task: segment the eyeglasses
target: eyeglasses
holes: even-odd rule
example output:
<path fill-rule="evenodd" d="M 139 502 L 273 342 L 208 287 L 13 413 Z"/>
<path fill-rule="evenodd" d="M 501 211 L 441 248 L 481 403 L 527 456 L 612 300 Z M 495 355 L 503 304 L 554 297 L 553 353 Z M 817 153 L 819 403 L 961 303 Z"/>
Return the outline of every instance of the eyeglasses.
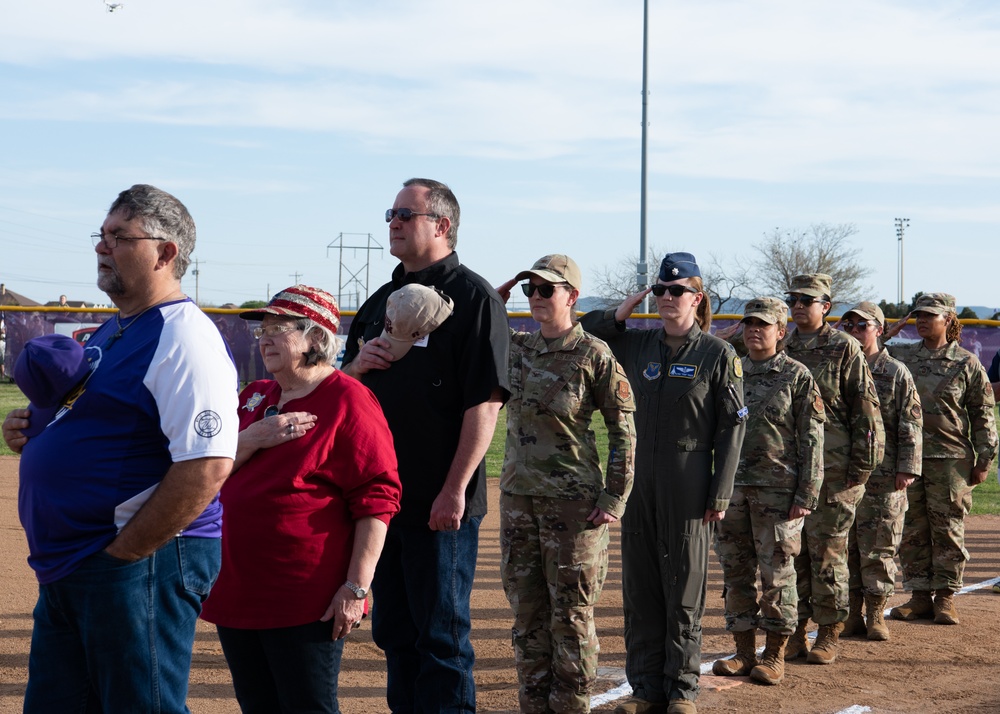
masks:
<path fill-rule="evenodd" d="M 548 299 L 553 296 L 555 288 L 566 284 L 551 284 L 549 283 L 538 285 L 530 283 L 525 283 L 521 285 L 523 293 L 530 298 L 537 292 L 544 299 Z"/>
<path fill-rule="evenodd" d="M 863 331 L 867 329 L 870 323 L 865 320 L 854 321 L 846 320 L 843 322 L 843 326 L 846 331 L 852 331 L 856 329 L 859 329 Z"/>
<path fill-rule="evenodd" d="M 253 336 L 258 340 L 265 336 L 272 338 L 277 337 L 285 333 L 302 329 L 296 325 L 291 325 L 271 324 L 271 325 L 255 327 L 252 332 Z"/>
<path fill-rule="evenodd" d="M 699 291 L 689 286 L 679 285 L 669 285 L 655 284 L 651 286 L 652 293 L 657 297 L 661 297 L 665 295 L 665 293 L 669 292 L 671 296 L 677 298 L 688 292 L 692 293 L 696 293 Z"/>
<path fill-rule="evenodd" d="M 419 213 L 407 208 L 393 209 L 391 208 L 386 210 L 385 215 L 385 219 L 387 223 L 391 222 L 394 217 L 398 217 L 402 222 L 408 222 L 415 216 L 425 216 L 437 219 L 442 217 L 438 214 L 432 213 Z"/>
<path fill-rule="evenodd" d="M 795 296 L 793 295 L 785 299 L 786 304 L 791 308 L 795 306 L 798 303 L 805 307 L 809 307 L 816 302 L 826 302 L 825 299 L 804 295 Z"/>
<path fill-rule="evenodd" d="M 167 241 L 168 239 L 160 237 L 150 236 L 138 236 L 134 237 L 118 235 L 113 233 L 105 234 L 98 232 L 91 234 L 92 243 L 95 248 L 103 242 L 110 250 L 115 249 L 119 243 L 146 240 Z"/>

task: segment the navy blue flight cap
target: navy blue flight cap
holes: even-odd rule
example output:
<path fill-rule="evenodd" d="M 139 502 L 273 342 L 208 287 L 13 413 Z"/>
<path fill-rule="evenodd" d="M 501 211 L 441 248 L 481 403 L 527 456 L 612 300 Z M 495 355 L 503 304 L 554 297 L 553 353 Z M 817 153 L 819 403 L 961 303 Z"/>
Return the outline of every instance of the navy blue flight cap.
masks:
<path fill-rule="evenodd" d="M 700 270 L 693 255 L 686 252 L 678 252 L 665 255 L 661 263 L 658 278 L 664 282 L 669 282 L 685 278 L 701 277 Z"/>

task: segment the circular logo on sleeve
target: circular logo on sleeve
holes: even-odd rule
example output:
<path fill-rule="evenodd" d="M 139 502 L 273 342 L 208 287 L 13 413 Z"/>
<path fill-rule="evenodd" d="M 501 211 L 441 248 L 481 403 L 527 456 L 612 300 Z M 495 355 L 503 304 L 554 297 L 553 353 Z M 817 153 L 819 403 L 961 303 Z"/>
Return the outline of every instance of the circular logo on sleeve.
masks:
<path fill-rule="evenodd" d="M 215 412 L 211 410 L 206 410 L 201 412 L 195 417 L 194 426 L 196 433 L 200 436 L 208 438 L 214 437 L 221 431 L 222 425 L 222 421 L 219 415 Z"/>

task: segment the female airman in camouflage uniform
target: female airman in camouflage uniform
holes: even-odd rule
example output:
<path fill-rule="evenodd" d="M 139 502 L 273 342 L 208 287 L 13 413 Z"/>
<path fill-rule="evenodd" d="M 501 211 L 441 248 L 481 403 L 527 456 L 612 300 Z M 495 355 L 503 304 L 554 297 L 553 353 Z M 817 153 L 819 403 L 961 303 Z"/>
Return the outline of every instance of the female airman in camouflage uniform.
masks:
<path fill-rule="evenodd" d="M 903 531 L 904 514 L 907 508 L 906 488 L 920 475 L 922 448 L 922 414 L 920 400 L 910 372 L 903 364 L 889 355 L 879 342 L 885 326 L 884 314 L 878 306 L 870 302 L 861 302 L 846 313 L 841 322 L 846 332 L 860 341 L 876 386 L 886 437 L 884 459 L 868 480 L 850 532 L 848 559 L 850 574 L 850 613 L 842 636 L 866 635 L 869 640 L 884 641 L 891 638 L 883 616 L 886 600 L 894 594 L 895 562 Z"/>
<path fill-rule="evenodd" d="M 525 291 L 540 332 L 511 334 L 511 397 L 507 405 L 507 443 L 501 479 L 501 568 L 505 592 L 516 617 L 512 632 L 519 683 L 519 701 L 521 712 L 540 714 L 551 712 L 589 712 L 599 650 L 592 614 L 608 570 L 608 524 L 621 518 L 632 486 L 635 434 L 632 417 L 634 404 L 628 380 L 605 342 L 585 333 L 573 317 L 582 277 L 574 261 L 563 255 L 549 255 L 497 289 L 505 302 L 514 283 L 528 277 Z M 608 430 L 607 478 L 602 473 L 591 422 L 595 410 L 600 410 Z"/>
<path fill-rule="evenodd" d="M 823 425 L 825 414 L 822 398 L 808 369 L 778 350 L 786 333 L 787 306 L 777 298 L 759 297 L 747 302 L 743 320 L 743 341 L 750 353 L 743 360 L 745 401 L 749 414 L 734 490 L 726 516 L 717 527 L 716 550 L 723 568 L 727 630 L 733 632 L 737 653 L 733 658 L 715 661 L 713 673 L 724 676 L 745 675 L 767 684 L 776 684 L 783 679 L 785 645 L 798 622 L 795 559 L 800 551 L 803 520 L 816 507 L 823 478 Z M 758 626 L 766 631 L 766 645 L 760 665 L 755 658 L 755 631 Z M 759 567 L 763 590 L 758 604 L 756 580 Z"/>
<path fill-rule="evenodd" d="M 729 504 L 744 431 L 742 364 L 732 347 L 709 333 L 711 311 L 696 261 L 690 253 L 672 253 L 662 260 L 657 285 L 626 298 L 616 309 L 591 312 L 581 319 L 584 328 L 607 341 L 624 367 L 637 397 L 637 446 L 635 489 L 622 523 L 623 592 L 625 616 L 626 673 L 635 695 L 615 708 L 619 714 L 652 712 L 689 713 L 696 709 L 709 552 L 714 524 L 722 519 Z M 651 329 L 626 329 L 625 321 L 649 291 L 654 293 L 662 327 Z"/>
<path fill-rule="evenodd" d="M 964 520 L 969 511 L 974 486 L 984 481 L 998 449 L 993 393 L 985 370 L 974 355 L 959 346 L 961 326 L 957 319 L 954 296 L 944 293 L 928 293 L 918 298 L 913 311 L 920 343 L 888 346 L 891 354 L 909 367 L 919 393 L 923 411 L 923 449 L 922 476 L 907 489 L 909 507 L 905 515 L 900 557 L 905 588 L 912 591 L 910 601 L 891 610 L 892 618 L 902 620 L 929 618 L 940 624 L 958 624 L 953 594 L 962 587 L 965 564 L 969 557 L 964 545 Z M 907 320 L 902 320 L 885 332 L 885 340 L 897 335 Z"/>
<path fill-rule="evenodd" d="M 849 613 L 849 573 L 847 559 L 849 532 L 869 475 L 881 462 L 885 439 L 876 390 L 870 371 L 857 341 L 826 324 L 825 317 L 831 306 L 832 277 L 817 273 L 795 276 L 788 291 L 788 301 L 796 328 L 785 341 L 787 354 L 809 368 L 823 397 L 827 419 L 824 429 L 824 481 L 817 508 L 805 519 L 802 551 L 796 559 L 799 623 L 786 649 L 786 660 L 807 654 L 807 661 L 814 664 L 832 664 L 837 659 L 840 633 Z M 820 626 L 815 644 L 809 652 L 806 639 L 806 629 L 810 616 Z"/>

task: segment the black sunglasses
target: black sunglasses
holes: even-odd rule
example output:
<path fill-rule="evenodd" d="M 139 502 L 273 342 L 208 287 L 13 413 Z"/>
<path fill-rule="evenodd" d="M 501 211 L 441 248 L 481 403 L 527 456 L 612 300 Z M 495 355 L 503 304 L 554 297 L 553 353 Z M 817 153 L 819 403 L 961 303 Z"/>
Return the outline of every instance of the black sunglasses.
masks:
<path fill-rule="evenodd" d="M 548 299 L 552 297 L 555 289 L 559 285 L 546 283 L 546 284 L 537 285 L 530 283 L 523 283 L 521 286 L 523 293 L 530 298 L 535 294 L 536 290 L 543 299 Z"/>
<path fill-rule="evenodd" d="M 846 331 L 852 331 L 857 328 L 857 329 L 866 330 L 870 323 L 865 320 L 860 320 L 856 322 L 854 321 L 844 321 L 843 326 Z"/>
<path fill-rule="evenodd" d="M 266 408 L 264 414 L 265 418 L 280 415 L 280 408 L 276 405 L 271 405 Z"/>
<path fill-rule="evenodd" d="M 825 299 L 802 295 L 796 296 L 791 296 L 785 299 L 786 304 L 790 307 L 794 307 L 797 302 L 806 307 L 810 306 L 816 302 L 826 302 Z"/>
<path fill-rule="evenodd" d="M 428 216 L 436 219 L 441 217 L 440 215 L 433 213 L 419 213 L 407 208 L 393 209 L 391 208 L 386 210 L 385 215 L 385 219 L 387 223 L 391 222 L 394 217 L 398 217 L 402 222 L 408 222 L 415 216 Z"/>
<path fill-rule="evenodd" d="M 689 286 L 679 285 L 671 285 L 655 284 L 651 286 L 652 293 L 657 297 L 661 297 L 665 295 L 665 293 L 669 292 L 671 296 L 676 298 L 682 296 L 685 292 L 696 293 L 699 291 Z"/>

